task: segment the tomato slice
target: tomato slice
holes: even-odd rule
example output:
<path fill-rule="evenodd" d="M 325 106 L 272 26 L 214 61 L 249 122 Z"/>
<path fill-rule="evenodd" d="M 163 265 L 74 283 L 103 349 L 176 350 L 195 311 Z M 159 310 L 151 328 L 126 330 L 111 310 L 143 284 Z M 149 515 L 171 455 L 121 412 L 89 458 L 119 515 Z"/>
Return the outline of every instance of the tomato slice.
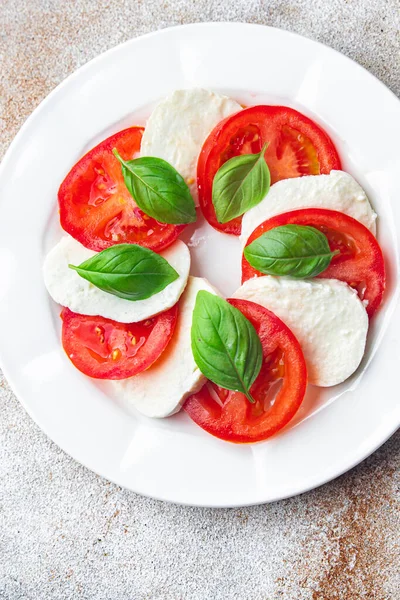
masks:
<path fill-rule="evenodd" d="M 346 214 L 336 211 L 325 209 L 309 208 L 292 211 L 278 215 L 267 220 L 256 228 L 248 240 L 246 246 L 269 230 L 278 226 L 289 224 L 306 225 L 315 227 L 326 235 L 332 251 L 338 250 L 339 254 L 334 257 L 326 270 L 317 277 L 324 278 L 334 278 L 345 282 L 357 290 L 360 297 L 365 302 L 367 313 L 371 318 L 381 303 L 385 287 L 385 267 L 382 251 L 377 241 L 371 232 L 362 224 Z M 243 254 L 242 261 L 242 282 L 254 277 L 263 275 L 249 264 Z"/>
<path fill-rule="evenodd" d="M 200 205 L 207 221 L 216 229 L 229 234 L 239 235 L 241 231 L 241 216 L 221 225 L 217 220 L 212 201 L 212 187 L 214 176 L 223 163 L 235 156 L 243 154 L 258 153 L 266 142 L 269 144 L 265 154 L 265 158 L 271 172 L 271 184 L 283 179 L 309 175 L 327 174 L 334 169 L 341 169 L 341 162 L 335 147 L 326 132 L 307 117 L 294 109 L 282 106 L 254 106 L 239 112 L 224 120 L 215 127 L 204 144 L 198 160 L 197 179 Z"/>
<path fill-rule="evenodd" d="M 131 377 L 149 368 L 159 357 L 165 349 L 171 338 L 176 324 L 178 313 L 178 303 L 170 309 L 152 318 L 141 322 L 128 324 L 121 323 L 98 316 L 90 316 L 77 314 L 66 308 L 62 309 L 61 317 L 63 321 L 62 332 L 62 343 L 65 351 L 72 362 L 81 372 L 93 378 L 117 380 Z"/>
<path fill-rule="evenodd" d="M 183 408 L 199 426 L 216 437 L 233 442 L 246 443 L 264 440 L 276 433 L 290 421 L 300 407 L 305 394 L 307 382 L 306 364 L 298 341 L 286 325 L 276 316 L 264 307 L 246 300 L 230 299 L 230 303 L 242 312 L 255 328 L 260 338 L 263 351 L 263 365 L 259 374 L 250 391 L 257 402 L 252 405 L 242 393 L 229 391 L 209 382 L 197 393 L 189 397 Z M 275 389 L 281 384 L 279 391 Z"/>
<path fill-rule="evenodd" d="M 185 226 L 160 223 L 142 212 L 138 207 L 125 186 L 119 162 L 111 151 L 115 147 L 124 160 L 131 160 L 139 152 L 143 130 L 139 127 L 131 127 L 112 136 L 103 141 L 81 158 L 68 174 L 59 188 L 58 196 L 61 224 L 64 230 L 89 249 L 99 251 L 118 243 L 135 243 L 158 252 L 173 243 Z"/>

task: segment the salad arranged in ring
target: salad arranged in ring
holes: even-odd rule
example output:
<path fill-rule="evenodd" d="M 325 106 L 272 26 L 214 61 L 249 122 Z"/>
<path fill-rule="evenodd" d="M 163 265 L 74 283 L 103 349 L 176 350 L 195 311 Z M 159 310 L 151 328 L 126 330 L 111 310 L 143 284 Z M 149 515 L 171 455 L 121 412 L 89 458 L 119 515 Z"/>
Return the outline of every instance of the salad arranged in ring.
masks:
<path fill-rule="evenodd" d="M 142 414 L 155 418 L 168 417 L 182 408 L 196 424 L 217 438 L 243 444 L 265 440 L 285 427 L 300 408 L 308 385 L 327 387 L 342 383 L 356 371 L 364 355 L 369 323 L 382 303 L 385 287 L 384 255 L 376 239 L 376 215 L 362 187 L 342 169 L 340 157 L 329 135 L 308 117 L 289 107 L 268 105 L 244 107 L 231 98 L 203 89 L 177 90 L 157 105 L 144 128 L 133 126 L 116 133 L 93 148 L 72 167 L 58 191 L 60 222 L 66 234 L 45 258 L 43 270 L 45 284 L 54 301 L 62 306 L 62 346 L 74 366 L 90 378 L 111 380 L 116 394 Z M 204 278 L 190 276 L 190 248 L 178 238 L 187 225 L 195 223 L 200 210 L 210 225 L 223 234 L 239 236 L 242 247 L 242 280 L 231 298 L 226 299 Z"/>

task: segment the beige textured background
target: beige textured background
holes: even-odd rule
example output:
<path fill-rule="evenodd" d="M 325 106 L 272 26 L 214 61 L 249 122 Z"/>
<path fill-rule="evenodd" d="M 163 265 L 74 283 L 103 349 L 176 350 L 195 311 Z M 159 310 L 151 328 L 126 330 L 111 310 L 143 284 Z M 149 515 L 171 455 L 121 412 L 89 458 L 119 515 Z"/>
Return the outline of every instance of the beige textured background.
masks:
<path fill-rule="evenodd" d="M 0 598 L 10 600 L 91 599 L 108 600 L 304 600 L 396 600 L 400 598 L 399 528 L 400 524 L 399 483 L 400 433 L 364 463 L 336 481 L 306 495 L 271 505 L 238 510 L 191 509 L 168 505 L 136 496 L 90 473 L 59 450 L 27 416 L 2 377 L 0 382 Z M 147 0 L 75 0 L 0 0 L 0 156 L 28 115 L 55 86 L 80 65 L 114 45 L 145 32 L 175 24 L 216 20 L 233 20 L 263 23 L 291 30 L 331 45 L 364 65 L 400 96 L 400 0 L 241 0 L 231 1 Z M 380 118 L 378 110 L 371 118 Z"/>

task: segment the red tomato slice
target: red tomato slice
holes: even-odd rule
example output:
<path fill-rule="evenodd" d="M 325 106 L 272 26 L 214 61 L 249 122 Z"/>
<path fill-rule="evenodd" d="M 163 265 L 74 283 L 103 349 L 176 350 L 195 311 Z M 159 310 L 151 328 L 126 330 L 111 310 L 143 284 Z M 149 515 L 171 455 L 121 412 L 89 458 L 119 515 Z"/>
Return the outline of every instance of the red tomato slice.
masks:
<path fill-rule="evenodd" d="M 377 241 L 371 232 L 362 224 L 346 214 L 331 210 L 315 208 L 309 208 L 292 211 L 278 215 L 267 220 L 256 228 L 248 240 L 246 246 L 267 231 L 278 226 L 289 224 L 306 225 L 315 227 L 326 235 L 332 252 L 338 249 L 340 253 L 333 258 L 328 268 L 319 275 L 320 278 L 334 278 L 345 282 L 357 290 L 361 299 L 365 302 L 368 315 L 372 316 L 381 303 L 385 287 L 385 269 L 382 251 Z M 254 277 L 264 275 L 251 266 L 243 255 L 242 260 L 242 282 Z"/>
<path fill-rule="evenodd" d="M 263 365 L 259 374 L 251 389 L 251 393 L 256 400 L 255 404 L 251 404 L 243 394 L 226 390 L 209 382 L 197 393 L 189 397 L 183 408 L 199 426 L 216 437 L 233 442 L 246 443 L 264 440 L 276 433 L 290 421 L 300 407 L 305 394 L 307 382 L 306 364 L 298 341 L 286 325 L 270 311 L 259 305 L 245 300 L 229 299 L 230 304 L 239 309 L 255 328 L 261 340 L 263 352 Z M 277 380 L 281 380 L 281 389 L 276 393 Z"/>
<path fill-rule="evenodd" d="M 111 152 L 115 147 L 124 160 L 132 160 L 139 151 L 144 128 L 130 127 L 108 138 L 88 152 L 71 170 L 61 184 L 58 194 L 61 226 L 71 235 L 86 247 L 95 251 L 100 251 L 117 243 L 134 243 L 158 251 L 167 247 L 176 239 L 185 226 L 160 223 L 142 212 L 138 207 L 125 186 L 119 162 Z"/>
<path fill-rule="evenodd" d="M 98 316 L 87 316 L 74 313 L 67 308 L 62 309 L 61 317 L 63 321 L 62 332 L 62 343 L 65 351 L 72 362 L 84 374 L 94 378 L 118 380 L 134 376 L 150 367 L 160 356 L 170 341 L 176 324 L 178 312 L 178 303 L 170 309 L 152 318 L 141 322 L 128 324 L 121 323 Z"/>
<path fill-rule="evenodd" d="M 221 225 L 217 220 L 212 201 L 212 187 L 214 176 L 223 163 L 234 156 L 245 154 L 258 153 L 266 142 L 269 144 L 265 154 L 265 158 L 271 172 L 271 184 L 283 179 L 309 175 L 327 174 L 334 169 L 341 169 L 340 159 L 333 143 L 325 131 L 308 118 L 295 110 L 284 106 L 254 106 L 239 112 L 224 120 L 215 127 L 204 144 L 198 160 L 197 179 L 200 205 L 206 219 L 214 228 L 229 234 L 239 235 L 241 231 L 241 216 Z"/>

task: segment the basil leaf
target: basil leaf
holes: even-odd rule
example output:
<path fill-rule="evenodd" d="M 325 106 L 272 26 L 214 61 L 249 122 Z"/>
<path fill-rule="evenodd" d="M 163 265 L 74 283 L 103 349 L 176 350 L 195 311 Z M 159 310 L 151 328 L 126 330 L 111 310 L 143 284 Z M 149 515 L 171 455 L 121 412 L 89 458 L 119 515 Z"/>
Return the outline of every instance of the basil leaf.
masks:
<path fill-rule="evenodd" d="M 167 162 L 162 159 L 154 157 L 143 157 L 125 162 L 114 148 L 113 153 L 121 164 L 125 185 L 139 207 L 144 213 L 162 223 L 177 224 L 186 224 L 196 221 L 196 211 L 194 202 L 187 185 L 179 173 Z"/>
<path fill-rule="evenodd" d="M 212 192 L 212 199 L 217 218 L 220 223 L 225 223 L 243 214 L 248 210 L 258 204 L 266 195 L 270 187 L 270 173 L 264 157 L 267 146 L 266 143 L 260 153 L 237 156 L 232 158 L 222 165 L 214 177 Z"/>
<path fill-rule="evenodd" d="M 260 340 L 252 324 L 243 316 L 241 312 L 226 301 L 206 291 L 200 291 L 197 295 L 192 321 L 191 338 L 192 350 L 195 361 L 201 372 L 209 379 L 223 388 L 243 392 L 252 404 L 254 400 L 250 393 L 250 388 L 260 371 L 262 362 L 262 348 Z"/>
<path fill-rule="evenodd" d="M 163 257 L 148 249 L 134 244 L 118 244 L 104 250 L 77 266 L 69 264 L 69 268 L 73 269 L 82 277 L 100 289 L 121 298 L 132 301 L 143 300 L 161 291 L 180 276 Z"/>
<path fill-rule="evenodd" d="M 339 251 L 331 252 L 326 236 L 320 231 L 314 227 L 297 225 L 289 225 L 279 226 L 268 231 L 255 240 L 245 248 L 244 255 L 247 261 L 256 269 L 265 274 L 283 276 L 290 276 L 296 278 L 309 278 L 314 277 L 325 270 L 329 265 L 332 258 Z"/>

